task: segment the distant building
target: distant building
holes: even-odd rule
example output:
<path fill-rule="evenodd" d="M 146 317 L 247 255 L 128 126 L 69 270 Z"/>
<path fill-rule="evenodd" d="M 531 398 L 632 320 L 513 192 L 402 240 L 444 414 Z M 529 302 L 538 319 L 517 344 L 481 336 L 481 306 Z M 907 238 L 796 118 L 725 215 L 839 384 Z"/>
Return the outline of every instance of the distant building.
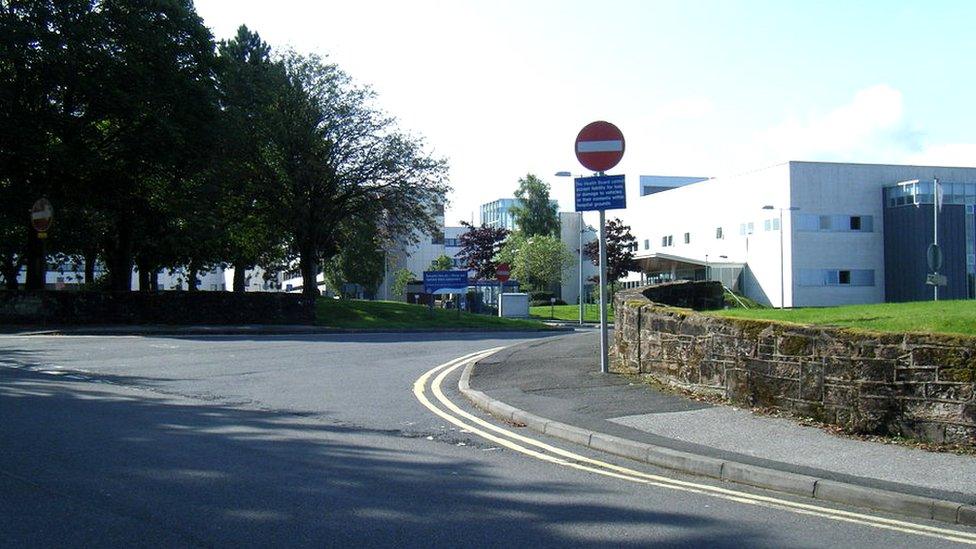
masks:
<path fill-rule="evenodd" d="M 966 168 L 792 161 L 739 175 L 707 179 L 645 194 L 621 213 L 637 239 L 640 272 L 631 278 L 651 281 L 677 279 L 719 279 L 758 302 L 779 307 L 819 306 L 933 299 L 933 287 L 925 283 L 929 272 L 925 253 L 933 238 L 934 181 L 939 180 L 944 198 L 939 220 L 939 241 L 945 260 L 941 272 L 949 283 L 940 289 L 939 299 L 976 298 L 976 219 L 976 168 Z"/>
<path fill-rule="evenodd" d="M 707 180 L 708 177 L 665 176 L 664 176 L 641 175 L 639 184 L 640 196 L 644 196 Z"/>
<path fill-rule="evenodd" d="M 492 227 L 501 227 L 513 232 L 517 229 L 515 218 L 510 211 L 512 207 L 519 205 L 521 201 L 515 198 L 502 198 L 491 202 L 480 205 L 480 224 Z M 550 199 L 550 203 L 558 208 L 558 201 Z"/>

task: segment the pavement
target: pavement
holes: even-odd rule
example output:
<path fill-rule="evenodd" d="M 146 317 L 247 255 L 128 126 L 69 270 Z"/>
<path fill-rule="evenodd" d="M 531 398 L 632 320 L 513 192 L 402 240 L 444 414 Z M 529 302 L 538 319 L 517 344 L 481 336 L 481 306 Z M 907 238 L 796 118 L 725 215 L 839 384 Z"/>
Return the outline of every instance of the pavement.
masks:
<path fill-rule="evenodd" d="M 937 452 L 834 435 L 814 427 L 801 426 L 794 420 L 763 416 L 729 406 L 716 406 L 657 390 L 623 376 L 599 373 L 599 333 L 583 332 L 512 346 L 478 363 L 461 379 L 461 391 L 479 406 L 502 418 L 564 440 L 671 469 L 845 504 L 961 524 L 976 525 L 976 457 Z"/>

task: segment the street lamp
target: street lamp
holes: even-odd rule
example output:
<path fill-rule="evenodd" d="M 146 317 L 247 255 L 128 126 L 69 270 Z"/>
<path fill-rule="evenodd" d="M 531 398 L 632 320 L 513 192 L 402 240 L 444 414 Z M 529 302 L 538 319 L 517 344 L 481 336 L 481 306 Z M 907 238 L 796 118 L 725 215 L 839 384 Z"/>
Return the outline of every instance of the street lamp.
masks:
<path fill-rule="evenodd" d="M 771 205 L 766 205 L 761 208 L 764 210 L 779 210 L 779 222 L 780 244 L 780 263 L 781 287 L 780 285 L 781 294 L 780 309 L 785 308 L 785 286 L 784 263 L 784 239 L 783 234 L 784 230 L 783 217 L 783 211 L 795 211 L 801 208 L 794 206 L 784 208 Z"/>
<path fill-rule="evenodd" d="M 577 212 L 579 224 L 578 237 L 578 295 L 579 317 L 578 324 L 583 326 L 584 318 L 583 285 L 583 241 L 584 225 L 582 212 Z M 560 171 L 553 174 L 557 177 L 573 177 L 570 171 Z"/>

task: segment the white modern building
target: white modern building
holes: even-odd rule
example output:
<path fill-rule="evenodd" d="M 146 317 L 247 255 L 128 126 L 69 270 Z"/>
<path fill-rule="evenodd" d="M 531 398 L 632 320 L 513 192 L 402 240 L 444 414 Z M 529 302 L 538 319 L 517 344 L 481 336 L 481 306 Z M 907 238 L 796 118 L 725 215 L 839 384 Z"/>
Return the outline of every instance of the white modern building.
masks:
<path fill-rule="evenodd" d="M 576 212 L 560 212 L 560 238 L 566 248 L 575 259 L 572 264 L 563 269 L 560 286 L 561 292 L 560 298 L 568 304 L 578 304 L 580 296 L 580 272 L 582 268 L 582 297 L 586 302 L 595 283 L 590 280 L 599 275 L 599 270 L 585 254 L 580 254 L 581 246 L 585 249 L 587 243 L 597 240 L 598 236 L 596 230 L 585 223 L 581 214 Z"/>
<path fill-rule="evenodd" d="M 941 273 L 948 277 L 948 285 L 940 290 L 941 299 L 974 298 L 974 205 L 976 201 L 976 168 L 965 168 L 791 161 L 740 175 L 711 178 L 647 194 L 633 200 L 622 214 L 638 241 L 637 259 L 642 271 L 634 276 L 649 280 L 717 278 L 748 297 L 773 306 L 798 307 L 931 299 L 933 286 L 926 286 L 926 249 L 933 237 L 933 183 L 938 179 L 945 197 L 939 220 L 939 239 L 946 261 Z"/>

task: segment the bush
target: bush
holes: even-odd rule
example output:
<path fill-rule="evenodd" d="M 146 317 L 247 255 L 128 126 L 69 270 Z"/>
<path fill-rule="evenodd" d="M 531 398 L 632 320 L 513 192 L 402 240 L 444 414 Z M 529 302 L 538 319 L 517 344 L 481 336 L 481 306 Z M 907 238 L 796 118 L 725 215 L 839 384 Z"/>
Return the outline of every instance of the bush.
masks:
<path fill-rule="evenodd" d="M 529 298 L 531 302 L 544 301 L 549 305 L 549 300 L 553 297 L 557 297 L 552 292 L 546 291 L 530 291 L 529 294 Z"/>
<path fill-rule="evenodd" d="M 568 305 L 565 301 L 557 298 L 554 304 L 549 299 L 543 300 L 536 300 L 530 301 L 530 306 L 533 307 L 543 306 L 558 305 Z"/>

